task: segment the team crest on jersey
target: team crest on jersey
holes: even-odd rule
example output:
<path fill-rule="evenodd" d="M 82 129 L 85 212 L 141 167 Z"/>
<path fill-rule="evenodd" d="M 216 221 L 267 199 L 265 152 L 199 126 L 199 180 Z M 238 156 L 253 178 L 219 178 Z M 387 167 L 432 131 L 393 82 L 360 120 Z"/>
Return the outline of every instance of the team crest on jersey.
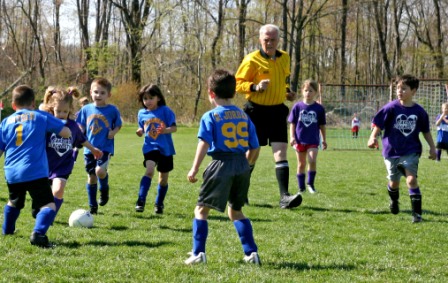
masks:
<path fill-rule="evenodd" d="M 98 120 L 94 120 L 93 124 L 90 126 L 90 130 L 93 135 L 95 135 L 99 133 L 100 131 L 101 133 L 102 127 L 99 125 Z"/>
<path fill-rule="evenodd" d="M 396 117 L 394 128 L 398 129 L 406 138 L 408 136 L 415 130 L 417 122 L 418 119 L 416 115 L 412 115 L 408 116 L 404 114 L 401 114 Z"/>
<path fill-rule="evenodd" d="M 216 122 L 220 122 L 221 120 L 221 118 L 219 114 L 217 113 L 215 113 L 213 114 L 216 121 Z"/>
<path fill-rule="evenodd" d="M 165 127 L 165 124 L 161 119 L 157 118 L 153 118 L 146 120 L 144 124 L 145 132 L 147 132 L 147 135 L 155 140 L 159 135 L 158 131 L 157 130 L 158 127 L 161 126 Z"/>
<path fill-rule="evenodd" d="M 53 148 L 56 153 L 61 157 L 69 151 L 73 150 L 71 138 L 66 139 L 66 138 L 59 137 L 55 134 L 53 133 L 50 138 L 50 140 L 48 146 L 49 148 Z"/>
<path fill-rule="evenodd" d="M 307 127 L 308 127 L 313 123 L 317 123 L 317 116 L 316 112 L 312 111 L 301 110 L 299 120 L 300 121 Z"/>

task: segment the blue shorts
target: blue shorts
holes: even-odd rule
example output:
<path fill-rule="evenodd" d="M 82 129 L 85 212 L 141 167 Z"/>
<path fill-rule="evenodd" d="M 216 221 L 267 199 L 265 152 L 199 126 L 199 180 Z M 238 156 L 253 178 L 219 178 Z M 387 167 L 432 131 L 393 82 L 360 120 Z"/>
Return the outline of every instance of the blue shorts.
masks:
<path fill-rule="evenodd" d="M 54 202 L 54 199 L 51 188 L 48 178 L 43 178 L 30 181 L 11 184 L 7 184 L 9 192 L 9 200 L 16 208 L 21 209 L 24 207 L 26 196 L 26 192 L 28 191 L 31 197 L 32 201 L 32 209 L 38 211 L 41 207 L 50 203 Z"/>
<path fill-rule="evenodd" d="M 97 160 L 96 160 L 93 154 L 88 154 L 84 155 L 85 167 L 86 172 L 90 175 L 96 175 L 95 170 L 97 166 L 102 168 L 107 171 L 108 164 L 111 157 L 111 154 L 108 152 L 103 152 L 103 157 Z"/>
<path fill-rule="evenodd" d="M 405 170 L 410 172 L 412 176 L 418 177 L 417 176 L 419 161 L 419 155 L 415 153 L 407 155 L 397 158 L 385 158 L 384 160 L 388 174 L 387 178 L 391 181 L 399 181 L 402 176 L 406 177 Z"/>

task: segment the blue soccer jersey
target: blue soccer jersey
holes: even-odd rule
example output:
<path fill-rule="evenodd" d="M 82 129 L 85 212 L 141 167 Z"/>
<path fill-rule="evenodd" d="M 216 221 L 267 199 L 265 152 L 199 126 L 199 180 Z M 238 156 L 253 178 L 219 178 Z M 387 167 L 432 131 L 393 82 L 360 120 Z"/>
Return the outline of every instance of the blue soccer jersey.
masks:
<path fill-rule="evenodd" d="M 444 121 L 446 120 L 442 120 L 440 124 L 437 127 L 437 137 L 436 141 L 439 143 L 448 143 L 448 124 Z M 437 122 L 443 114 L 439 114 L 436 119 Z M 444 117 L 447 118 L 448 118 L 448 117 Z"/>
<path fill-rule="evenodd" d="M 229 105 L 227 106 L 219 106 L 207 112 L 202 116 L 198 133 L 198 138 L 206 142 L 210 145 L 208 152 L 208 155 L 212 155 L 215 153 L 239 153 L 243 154 L 249 149 L 254 149 L 259 147 L 259 143 L 256 134 L 255 127 L 252 122 L 243 110 L 233 105 Z"/>
<path fill-rule="evenodd" d="M 140 128 L 144 129 L 144 142 L 142 150 L 144 154 L 151 151 L 160 151 L 161 154 L 165 156 L 170 156 L 175 155 L 175 151 L 171 133 L 167 134 L 157 134 L 157 128 L 162 125 L 166 127 L 176 126 L 176 118 L 174 113 L 169 107 L 165 106 L 160 106 L 155 110 L 151 110 L 143 109 L 139 110 L 138 115 L 138 123 Z"/>
<path fill-rule="evenodd" d="M 64 123 L 60 120 L 50 115 L 46 115 L 36 111 L 22 109 L 3 120 L 1 125 L 0 146 L 0 150 L 5 151 L 5 159 L 4 168 L 6 181 L 10 184 L 31 181 L 42 178 L 48 178 L 49 170 L 45 147 L 46 145 L 46 136 L 48 132 L 58 133 L 63 129 Z"/>
<path fill-rule="evenodd" d="M 307 144 L 316 145 L 320 144 L 320 126 L 325 125 L 326 123 L 325 110 L 323 106 L 317 103 L 307 104 L 301 101 L 294 105 L 288 118 L 288 122 L 293 123 L 296 125 L 294 136 L 297 143 L 302 144 Z"/>
<path fill-rule="evenodd" d="M 91 144 L 104 152 L 109 152 L 110 154 L 114 154 L 114 139 L 109 139 L 108 137 L 109 131 L 122 126 L 122 121 L 119 110 L 116 106 L 110 104 L 103 107 L 97 107 L 92 103 L 85 106 L 80 110 L 76 121 L 85 128 L 87 139 Z M 84 148 L 84 154 L 91 154 L 90 150 L 88 148 Z"/>

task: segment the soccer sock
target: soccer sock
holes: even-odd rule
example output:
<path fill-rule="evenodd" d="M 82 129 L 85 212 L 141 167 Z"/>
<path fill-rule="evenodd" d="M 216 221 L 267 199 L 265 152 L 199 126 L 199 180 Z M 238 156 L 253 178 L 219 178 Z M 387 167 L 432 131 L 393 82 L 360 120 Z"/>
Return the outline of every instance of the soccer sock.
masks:
<path fill-rule="evenodd" d="M 387 188 L 388 186 L 388 192 L 391 200 L 395 201 L 399 199 L 399 191 L 398 187 L 397 189 L 392 189 L 388 184 Z"/>
<path fill-rule="evenodd" d="M 15 230 L 15 226 L 17 218 L 18 218 L 20 213 L 20 209 L 7 205 L 5 205 L 4 212 L 4 220 L 2 228 L 2 234 L 5 235 L 9 234 L 13 234 Z"/>
<path fill-rule="evenodd" d="M 164 206 L 164 200 L 168 190 L 168 184 L 165 186 L 161 186 L 163 185 L 158 184 L 157 192 L 158 191 L 155 201 L 155 204 L 158 206 Z"/>
<path fill-rule="evenodd" d="M 297 177 L 299 188 L 299 190 L 303 191 L 304 189 L 305 191 L 305 175 L 304 173 L 300 173 L 296 175 Z"/>
<path fill-rule="evenodd" d="M 145 203 L 146 201 L 147 195 L 151 185 L 151 178 L 147 176 L 144 176 L 141 178 L 139 191 L 138 196 L 138 200 L 143 202 Z"/>
<path fill-rule="evenodd" d="M 61 199 L 54 197 L 54 200 L 56 208 L 56 214 L 57 214 L 59 210 L 62 205 L 63 201 L 63 198 Z"/>
<path fill-rule="evenodd" d="M 440 161 L 441 157 L 442 150 L 438 149 L 436 149 L 436 160 L 439 161 Z"/>
<path fill-rule="evenodd" d="M 276 169 L 276 175 L 279 187 L 281 197 L 282 195 L 288 194 L 289 178 L 289 167 L 288 162 L 289 161 L 286 160 L 282 161 L 276 162 L 275 171 Z"/>
<path fill-rule="evenodd" d="M 254 240 L 252 226 L 250 220 L 246 218 L 247 219 L 238 220 L 234 221 L 234 226 L 239 236 L 245 255 L 249 255 L 253 252 L 257 252 L 258 250 Z"/>
<path fill-rule="evenodd" d="M 199 254 L 200 252 L 204 252 L 205 254 L 205 247 L 208 234 L 208 224 L 207 220 L 202 220 L 194 218 L 193 223 L 193 249 L 192 251 L 195 256 Z"/>
<path fill-rule="evenodd" d="M 415 213 L 421 215 L 422 213 L 422 196 L 419 187 L 412 189 L 411 187 L 409 190 L 409 194 L 410 196 L 412 209 L 413 213 Z"/>
<path fill-rule="evenodd" d="M 108 174 L 106 174 L 106 177 L 102 179 L 98 178 L 99 183 L 100 187 L 99 188 L 100 192 L 102 191 L 107 192 L 109 189 L 108 178 Z"/>
<path fill-rule="evenodd" d="M 45 235 L 48 230 L 50 226 L 53 222 L 55 218 L 56 214 L 56 212 L 52 209 L 47 207 L 40 210 L 36 217 L 35 224 L 33 231 L 34 231 L 42 235 Z"/>
<path fill-rule="evenodd" d="M 317 172 L 315 171 L 310 171 L 306 172 L 308 173 L 308 179 L 307 184 L 313 186 L 314 186 L 314 182 L 315 178 Z"/>
<path fill-rule="evenodd" d="M 88 194 L 89 206 L 92 207 L 98 207 L 97 198 L 97 184 L 86 184 L 86 189 Z"/>

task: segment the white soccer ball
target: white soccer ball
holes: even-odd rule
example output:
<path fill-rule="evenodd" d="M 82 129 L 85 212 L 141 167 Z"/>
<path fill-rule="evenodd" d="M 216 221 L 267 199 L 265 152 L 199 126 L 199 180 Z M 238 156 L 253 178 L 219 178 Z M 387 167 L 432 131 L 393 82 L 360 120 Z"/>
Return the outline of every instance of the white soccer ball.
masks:
<path fill-rule="evenodd" d="M 82 209 L 78 209 L 74 211 L 70 214 L 69 221 L 69 226 L 72 227 L 84 227 L 89 228 L 93 227 L 93 217 L 89 210 Z"/>

